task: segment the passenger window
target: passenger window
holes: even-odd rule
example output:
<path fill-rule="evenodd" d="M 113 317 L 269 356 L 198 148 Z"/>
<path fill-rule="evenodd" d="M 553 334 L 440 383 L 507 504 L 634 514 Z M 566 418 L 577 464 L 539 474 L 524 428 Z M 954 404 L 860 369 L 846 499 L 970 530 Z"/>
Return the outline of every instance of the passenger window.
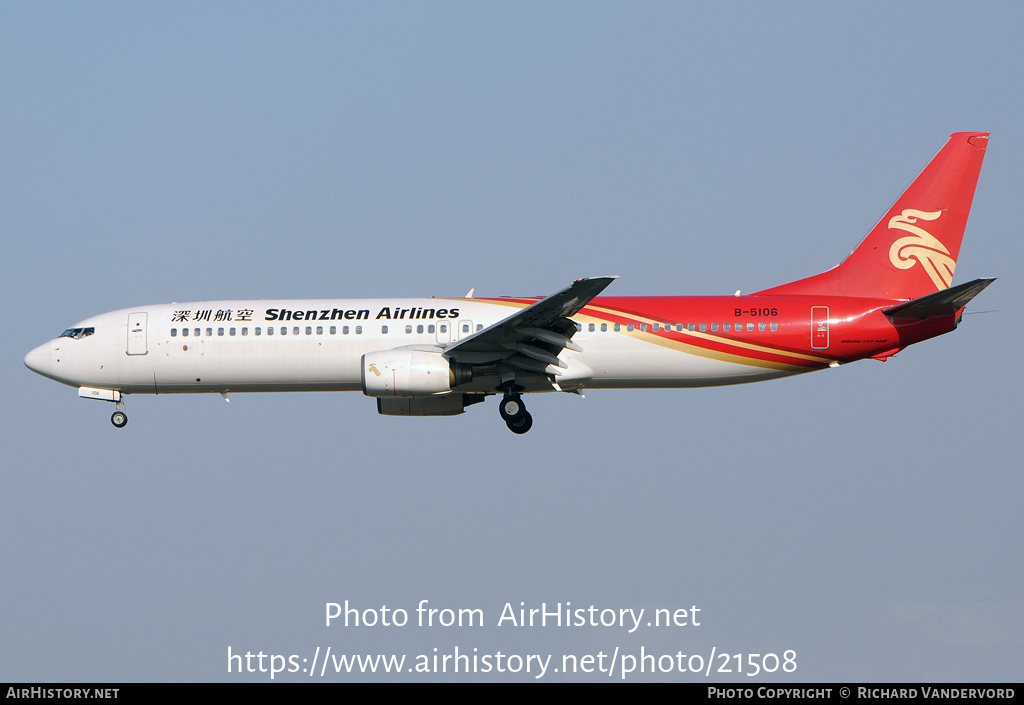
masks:
<path fill-rule="evenodd" d="M 177 330 L 176 328 L 172 328 L 170 333 L 171 337 L 177 337 Z"/>
<path fill-rule="evenodd" d="M 601 326 L 601 331 L 603 332 L 607 332 L 608 328 L 607 324 L 606 323 L 602 323 Z"/>
<path fill-rule="evenodd" d="M 417 332 L 418 334 L 422 334 L 424 331 L 424 327 L 422 324 L 417 326 Z"/>
<path fill-rule="evenodd" d="M 700 323 L 699 328 L 700 332 L 706 332 L 707 328 L 707 327 L 706 323 Z"/>
<path fill-rule="evenodd" d="M 388 326 L 386 325 L 382 325 L 381 329 L 381 333 L 383 334 L 387 334 L 388 332 Z"/>
<path fill-rule="evenodd" d="M 758 329 L 761 333 L 762 332 L 766 330 L 766 324 L 763 322 L 759 322 L 758 325 Z"/>
<path fill-rule="evenodd" d="M 260 336 L 261 334 L 261 327 L 255 327 L 254 329 L 254 333 L 256 336 Z"/>
<path fill-rule="evenodd" d="M 321 326 L 317 326 L 316 331 L 316 332 L 318 336 L 323 335 L 323 327 Z"/>
<path fill-rule="evenodd" d="M 483 325 L 481 324 L 477 324 L 476 327 L 476 331 L 478 332 L 482 330 L 483 329 Z"/>
<path fill-rule="evenodd" d="M 219 327 L 218 330 L 218 335 L 219 337 L 223 337 L 225 333 L 225 329 L 223 327 Z"/>
<path fill-rule="evenodd" d="M 243 327 L 241 330 L 241 334 L 243 337 L 248 335 L 248 329 L 247 327 Z"/>
<path fill-rule="evenodd" d="M 267 335 L 270 336 L 274 335 L 275 328 L 273 327 L 268 327 L 267 331 Z"/>
<path fill-rule="evenodd" d="M 235 336 L 236 334 L 236 328 L 233 327 L 229 329 L 229 332 L 230 336 Z"/>
<path fill-rule="evenodd" d="M 432 334 L 435 333 L 435 325 L 431 324 L 429 325 L 428 326 L 428 333 Z"/>
<path fill-rule="evenodd" d="M 658 323 L 654 323 L 653 325 L 652 323 L 652 331 L 655 332 L 659 332 L 660 328 Z"/>
<path fill-rule="evenodd" d="M 646 332 L 647 328 L 647 324 L 645 323 L 641 323 L 640 325 L 640 329 L 642 332 Z"/>
<path fill-rule="evenodd" d="M 615 323 L 614 326 L 614 330 L 617 332 L 621 330 L 621 324 L 617 323 Z"/>
<path fill-rule="evenodd" d="M 754 324 L 752 323 L 747 323 L 746 326 L 746 330 L 751 333 L 754 329 Z"/>
<path fill-rule="evenodd" d="M 305 333 L 308 337 L 308 335 L 312 335 L 312 327 L 310 326 L 306 326 Z"/>
<path fill-rule="evenodd" d="M 342 329 L 342 334 L 344 335 L 348 335 L 349 333 L 349 326 L 343 326 Z"/>
<path fill-rule="evenodd" d="M 209 337 L 213 337 L 213 329 L 211 328 L 207 328 L 206 331 L 206 336 Z"/>
<path fill-rule="evenodd" d="M 300 329 L 298 326 L 294 326 L 296 327 L 293 327 L 293 335 L 299 335 L 300 333 Z"/>
<path fill-rule="evenodd" d="M 355 326 L 355 334 L 359 335 L 362 334 L 362 326 Z"/>
<path fill-rule="evenodd" d="M 330 326 L 329 331 L 330 335 L 336 335 L 337 331 L 337 327 L 335 326 Z"/>
<path fill-rule="evenodd" d="M 412 326 L 410 325 L 406 325 L 405 328 L 405 333 L 408 334 L 412 334 L 413 330 Z"/>
<path fill-rule="evenodd" d="M 690 331 L 694 331 L 695 329 L 695 324 L 693 323 L 688 323 L 687 326 L 687 330 Z"/>
<path fill-rule="evenodd" d="M 723 331 L 728 333 L 731 329 L 731 324 L 727 322 L 723 324 Z"/>
<path fill-rule="evenodd" d="M 590 332 L 595 332 L 596 328 L 595 324 L 594 323 L 590 323 L 588 326 L 589 333 Z"/>
<path fill-rule="evenodd" d="M 777 331 L 778 329 L 778 323 L 773 321 L 770 325 L 771 332 L 772 331 Z"/>
<path fill-rule="evenodd" d="M 627 323 L 627 331 L 629 332 L 633 332 L 635 327 L 633 323 L 629 323 L 628 325 Z"/>
<path fill-rule="evenodd" d="M 712 332 L 717 332 L 719 328 L 719 324 L 717 323 L 713 323 L 712 322 L 711 327 Z"/>
<path fill-rule="evenodd" d="M 463 324 L 462 327 L 462 332 L 465 333 L 469 333 L 470 331 L 470 325 L 468 324 Z"/>

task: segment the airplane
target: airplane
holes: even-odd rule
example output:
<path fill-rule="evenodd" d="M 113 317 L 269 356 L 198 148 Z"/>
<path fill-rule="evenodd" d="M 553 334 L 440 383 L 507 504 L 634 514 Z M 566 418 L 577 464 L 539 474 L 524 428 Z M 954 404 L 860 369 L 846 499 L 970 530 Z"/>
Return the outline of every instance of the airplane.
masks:
<path fill-rule="evenodd" d="M 126 426 L 125 397 L 132 394 L 219 393 L 227 400 L 233 392 L 358 391 L 376 400 L 378 413 L 393 416 L 450 416 L 500 393 L 499 415 L 513 433 L 526 434 L 534 423 L 521 397 L 527 393 L 615 388 L 683 388 L 747 383 L 799 374 L 871 358 L 884 361 L 912 344 L 950 332 L 959 325 L 966 305 L 995 279 L 982 278 L 952 287 L 953 274 L 989 136 L 986 132 L 955 133 L 844 262 L 820 274 L 742 296 L 599 296 L 618 276 L 583 278 L 549 297 L 475 298 L 473 289 L 462 298 L 279 300 L 233 300 L 137 306 L 87 318 L 25 355 L 25 366 L 41 375 L 79 389 L 79 397 L 114 402 L 113 426 Z"/>

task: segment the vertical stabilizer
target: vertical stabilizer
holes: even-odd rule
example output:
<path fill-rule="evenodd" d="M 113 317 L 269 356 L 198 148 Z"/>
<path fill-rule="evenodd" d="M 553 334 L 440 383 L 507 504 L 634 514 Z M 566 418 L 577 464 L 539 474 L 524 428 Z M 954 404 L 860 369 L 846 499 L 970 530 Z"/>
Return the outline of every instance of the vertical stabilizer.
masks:
<path fill-rule="evenodd" d="M 852 253 L 839 266 L 820 274 L 759 292 L 763 294 L 796 295 L 804 294 L 849 296 L 909 300 L 949 288 L 990 133 L 978 132 L 955 133 Z"/>

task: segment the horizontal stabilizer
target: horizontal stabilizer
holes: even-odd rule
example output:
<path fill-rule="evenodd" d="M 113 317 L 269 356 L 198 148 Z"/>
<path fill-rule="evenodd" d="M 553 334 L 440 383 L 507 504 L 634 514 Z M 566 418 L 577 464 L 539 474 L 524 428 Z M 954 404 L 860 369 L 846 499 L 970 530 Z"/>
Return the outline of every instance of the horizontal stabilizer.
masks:
<path fill-rule="evenodd" d="M 924 319 L 933 316 L 952 314 L 966 306 L 973 298 L 993 282 L 996 278 L 981 278 L 966 283 L 917 298 L 910 301 L 882 309 L 882 313 L 891 317 Z"/>

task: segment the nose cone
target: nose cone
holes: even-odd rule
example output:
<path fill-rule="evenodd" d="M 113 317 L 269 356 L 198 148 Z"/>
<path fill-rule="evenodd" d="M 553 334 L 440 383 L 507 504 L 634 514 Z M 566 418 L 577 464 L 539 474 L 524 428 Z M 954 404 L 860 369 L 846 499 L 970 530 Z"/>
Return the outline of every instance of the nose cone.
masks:
<path fill-rule="evenodd" d="M 44 376 L 50 376 L 50 353 L 51 343 L 48 342 L 34 349 L 27 354 L 24 359 L 24 364 L 31 370 Z"/>

